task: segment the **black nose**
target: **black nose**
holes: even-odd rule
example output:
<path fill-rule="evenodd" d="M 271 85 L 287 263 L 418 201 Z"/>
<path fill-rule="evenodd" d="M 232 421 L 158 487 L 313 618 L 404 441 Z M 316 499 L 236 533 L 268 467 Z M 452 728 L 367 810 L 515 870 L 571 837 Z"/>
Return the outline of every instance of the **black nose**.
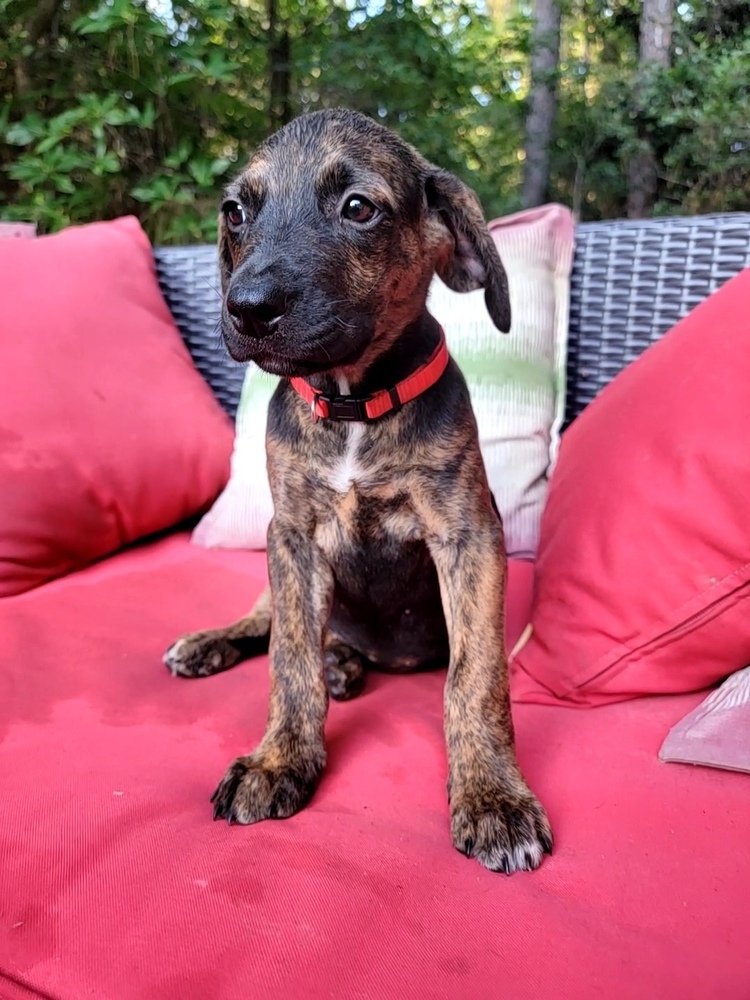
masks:
<path fill-rule="evenodd" d="M 276 287 L 252 286 L 248 287 L 239 286 L 230 290 L 227 296 L 226 305 L 227 312 L 237 331 L 247 336 L 262 338 L 272 334 L 285 314 L 287 306 L 286 298 Z"/>

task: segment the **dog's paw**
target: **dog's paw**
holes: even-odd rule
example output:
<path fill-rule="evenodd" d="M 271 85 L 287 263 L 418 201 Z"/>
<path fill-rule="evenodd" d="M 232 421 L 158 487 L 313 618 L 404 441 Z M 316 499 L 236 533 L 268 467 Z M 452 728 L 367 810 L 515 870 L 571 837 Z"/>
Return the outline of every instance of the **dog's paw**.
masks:
<path fill-rule="evenodd" d="M 513 799 L 498 793 L 492 796 L 458 796 L 452 801 L 451 816 L 451 833 L 454 846 L 468 857 L 474 858 L 488 870 L 508 874 L 523 870 L 531 871 L 539 867 L 545 854 L 552 854 L 553 839 L 550 826 L 543 808 L 533 795 Z"/>
<path fill-rule="evenodd" d="M 363 691 L 365 680 L 365 670 L 362 658 L 348 647 L 337 646 L 331 648 L 326 651 L 324 663 L 326 685 L 331 698 L 338 701 L 346 701 L 356 697 Z"/>
<path fill-rule="evenodd" d="M 242 651 L 214 631 L 204 631 L 190 634 L 182 637 L 167 650 L 163 657 L 163 662 L 174 676 L 193 678 L 210 676 L 233 667 L 243 659 Z"/>
<path fill-rule="evenodd" d="M 263 763 L 262 758 L 253 755 L 238 758 L 232 763 L 211 798 L 214 808 L 214 820 L 224 818 L 230 823 L 251 824 L 267 819 L 279 819 L 289 817 L 304 807 L 313 795 L 322 771 L 322 764 L 306 764 L 282 767 L 269 767 Z"/>

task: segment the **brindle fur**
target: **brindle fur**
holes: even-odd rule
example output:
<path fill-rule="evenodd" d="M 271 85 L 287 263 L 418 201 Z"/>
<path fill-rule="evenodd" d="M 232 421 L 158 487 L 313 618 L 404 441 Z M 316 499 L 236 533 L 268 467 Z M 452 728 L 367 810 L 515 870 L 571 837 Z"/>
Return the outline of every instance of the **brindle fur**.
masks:
<path fill-rule="evenodd" d="M 291 815 L 311 798 L 325 765 L 324 728 L 329 695 L 343 700 L 359 692 L 367 667 L 398 671 L 448 663 L 445 712 L 452 841 L 458 849 L 496 872 L 537 868 L 553 841 L 545 813 L 525 782 L 515 757 L 503 623 L 506 565 L 502 526 L 487 482 L 467 386 L 453 360 L 437 383 L 398 412 L 366 425 L 312 420 L 309 408 L 283 377 L 270 404 L 267 433 L 268 468 L 275 509 L 267 541 L 270 587 L 248 617 L 228 628 L 186 635 L 165 654 L 166 663 L 181 676 L 202 676 L 226 669 L 270 644 L 271 694 L 268 727 L 259 748 L 233 763 L 213 795 L 216 816 L 243 823 Z M 322 391 L 363 396 L 404 379 L 435 350 L 441 331 L 424 304 L 433 272 L 459 292 L 483 286 L 488 310 L 498 328 L 508 331 L 510 316 L 506 277 L 474 193 L 381 126 L 360 115 L 338 109 L 297 118 L 262 145 L 226 196 L 242 205 L 248 220 L 234 232 L 221 216 L 219 250 L 224 296 L 223 335 L 231 355 L 282 376 L 302 375 Z M 343 220 L 342 201 L 355 192 L 377 205 L 382 214 L 372 226 Z M 270 329 L 240 320 L 259 305 L 262 316 L 282 315 Z"/>

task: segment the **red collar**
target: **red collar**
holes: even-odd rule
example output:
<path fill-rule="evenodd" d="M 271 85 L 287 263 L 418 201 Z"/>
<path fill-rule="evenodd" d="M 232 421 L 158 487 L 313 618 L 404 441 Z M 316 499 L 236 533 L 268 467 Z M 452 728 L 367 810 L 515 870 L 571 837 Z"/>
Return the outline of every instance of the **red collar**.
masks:
<path fill-rule="evenodd" d="M 289 380 L 293 388 L 310 406 L 313 420 L 324 418 L 336 420 L 368 422 L 377 420 L 388 412 L 397 411 L 406 403 L 417 397 L 437 382 L 447 367 L 449 356 L 444 334 L 442 330 L 439 344 L 430 358 L 405 379 L 399 382 L 392 389 L 379 391 L 370 396 L 361 398 L 350 396 L 329 396 L 312 387 L 304 378 L 293 378 Z"/>

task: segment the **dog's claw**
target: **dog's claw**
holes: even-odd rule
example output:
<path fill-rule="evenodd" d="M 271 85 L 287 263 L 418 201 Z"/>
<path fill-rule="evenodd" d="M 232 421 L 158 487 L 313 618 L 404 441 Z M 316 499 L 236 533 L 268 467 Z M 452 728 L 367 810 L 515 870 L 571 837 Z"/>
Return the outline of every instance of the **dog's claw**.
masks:
<path fill-rule="evenodd" d="M 510 875 L 516 871 L 531 871 L 539 867 L 545 854 L 551 851 L 552 839 L 546 816 L 540 804 L 531 794 L 519 799 L 506 799 L 498 792 L 495 808 L 487 809 L 485 796 L 481 796 L 479 805 L 475 805 L 469 796 L 461 798 L 453 788 L 453 801 L 451 807 L 451 828 L 453 843 L 463 853 L 468 854 L 489 870 Z"/>
<path fill-rule="evenodd" d="M 291 766 L 283 769 L 264 767 L 261 760 L 252 756 L 238 758 L 231 764 L 212 797 L 214 804 L 214 818 L 224 818 L 228 825 L 249 825 L 264 819 L 284 818 L 299 810 L 311 797 L 323 768 L 323 757 L 321 753 L 321 760 L 312 762 L 303 761 L 301 766 Z"/>

